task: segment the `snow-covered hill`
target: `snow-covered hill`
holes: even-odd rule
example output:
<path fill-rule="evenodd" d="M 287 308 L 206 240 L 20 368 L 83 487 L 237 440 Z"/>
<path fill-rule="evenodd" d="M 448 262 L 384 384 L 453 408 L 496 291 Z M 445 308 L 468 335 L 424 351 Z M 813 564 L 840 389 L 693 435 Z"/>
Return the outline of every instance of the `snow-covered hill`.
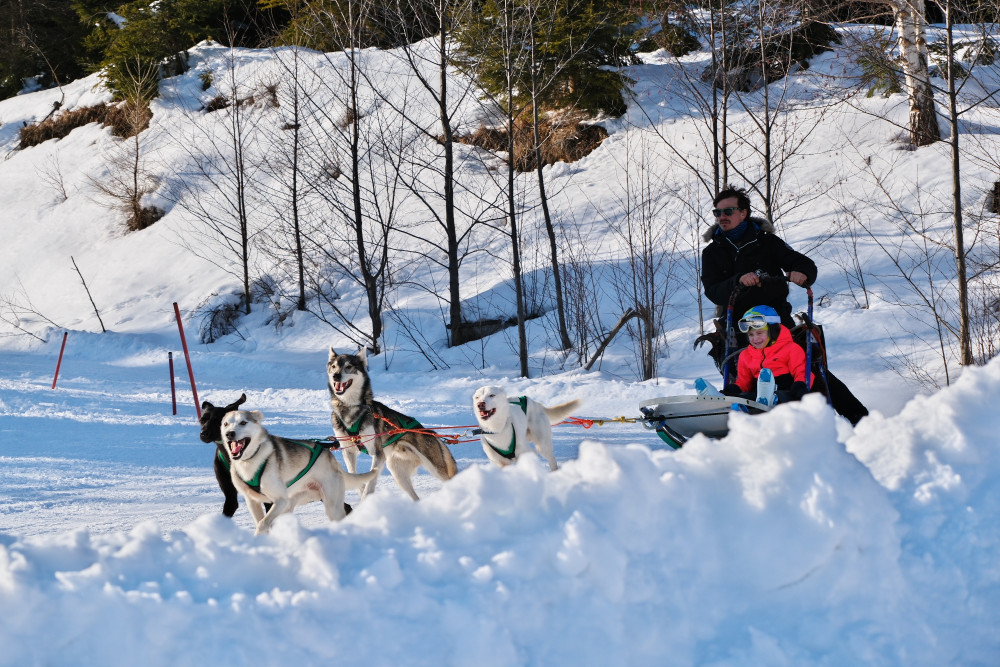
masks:
<path fill-rule="evenodd" d="M 647 222 L 670 260 L 661 276 L 665 314 L 657 378 L 639 382 L 634 344 L 622 333 L 591 372 L 557 351 L 552 311 L 528 323 L 531 378 L 519 378 L 515 335 L 506 332 L 452 349 L 445 345 L 440 268 L 400 249 L 383 354 L 371 360 L 376 396 L 431 426 L 452 427 L 468 441 L 452 445 L 461 473 L 444 485 L 421 472 L 415 505 L 384 474 L 376 493 L 336 526 L 313 504 L 280 521 L 269 537 L 254 538 L 245 508 L 231 521 L 218 514 L 222 500 L 211 471 L 212 448 L 201 443 L 172 304 L 182 311 L 199 398 L 222 404 L 245 392 L 273 432 L 319 438 L 331 432 L 324 365 L 328 348 L 350 349 L 351 341 L 309 314 L 259 301 L 231 335 L 206 345 L 196 336 L 208 307 L 232 301 L 241 284 L 235 265 L 187 196 L 223 220 L 218 197 L 192 166 L 224 128 L 224 114 L 200 109 L 224 89 L 227 71 L 253 92 L 285 79 L 288 54 L 200 45 L 191 51 L 191 71 L 164 83 L 142 146 L 157 189 L 146 199 L 168 213 L 152 227 L 129 235 L 94 190 L 122 142 L 94 124 L 27 150 L 16 150 L 18 127 L 47 115 L 60 91 L 42 91 L 0 102 L 0 314 L 30 333 L 0 337 L 0 551 L 0 664 L 275 664 L 560 665 L 755 664 L 990 665 L 1000 656 L 1000 545 L 994 398 L 1000 391 L 1000 365 L 949 371 L 952 386 L 936 392 L 945 376 L 932 316 L 919 302 L 921 261 L 879 188 L 944 235 L 951 189 L 946 145 L 900 151 L 896 121 L 906 121 L 905 98 L 846 98 L 855 72 L 846 48 L 823 56 L 790 80 L 780 127 L 785 146 L 800 145 L 784 166 L 779 221 L 781 235 L 818 262 L 816 319 L 826 327 L 832 367 L 873 411 L 854 429 L 814 396 L 757 418 L 736 416 L 725 440 L 695 439 L 675 453 L 634 420 L 642 399 L 692 392 L 695 377 L 718 377 L 707 355 L 690 344 L 699 332 L 695 259 L 712 203 L 681 158 L 703 165 L 704 150 L 683 75 L 703 66 L 651 54 L 630 73 L 637 83 L 627 116 L 604 123 L 611 136 L 586 159 L 545 168 L 565 254 L 591 286 L 575 295 L 606 331 L 627 307 L 625 222 Z M 557 473 L 530 459 L 503 471 L 491 467 L 472 437 L 471 393 L 489 382 L 549 403 L 579 396 L 595 425 L 556 427 Z M 384 96 L 367 95 L 369 136 L 404 136 L 408 168 L 437 149 L 393 114 L 405 104 L 412 118 L 431 126 L 434 113 L 395 52 L 365 51 L 365 67 Z M 479 226 L 462 269 L 462 298 L 472 313 L 512 315 L 509 247 L 503 233 Z M 526 270 L 539 304 L 547 305 L 546 251 L 530 173 L 522 177 Z M 302 54 L 313 104 L 338 119 L 341 55 Z M 460 147 L 463 212 L 495 195 L 496 162 Z M 289 107 L 259 102 L 246 106 L 257 154 L 274 156 Z M 982 201 L 994 136 L 978 132 L 968 143 L 966 203 Z M 413 197 L 400 196 L 398 211 L 415 239 L 440 233 Z M 93 77 L 64 87 L 63 109 L 109 100 Z M 753 165 L 752 119 L 733 111 L 740 164 Z M 457 103 L 456 122 L 471 131 L 489 115 L 471 93 Z M 340 279 L 340 307 L 367 327 L 360 291 Z M 276 235 L 278 217 L 262 196 L 253 212 L 254 227 Z M 255 268 L 283 285 L 282 259 L 255 255 Z M 947 252 L 930 251 L 935 280 L 948 274 Z M 167 357 L 172 352 L 179 404 L 173 415 Z M 967 128 L 989 123 L 989 108 L 969 113 Z M 64 330 L 67 344 L 55 390 L 52 383 Z M 337 217 L 312 201 L 313 220 Z M 909 282 L 893 261 L 903 256 L 912 270 Z M 372 150 L 373 172 L 391 174 Z"/>

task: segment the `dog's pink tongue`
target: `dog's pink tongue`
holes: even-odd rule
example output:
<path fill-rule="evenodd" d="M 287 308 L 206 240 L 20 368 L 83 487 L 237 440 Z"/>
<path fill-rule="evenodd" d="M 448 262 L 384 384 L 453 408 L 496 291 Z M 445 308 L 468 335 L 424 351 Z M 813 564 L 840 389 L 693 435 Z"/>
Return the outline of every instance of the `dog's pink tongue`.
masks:
<path fill-rule="evenodd" d="M 249 438 L 247 438 L 242 440 L 230 442 L 230 448 L 232 456 L 239 456 L 243 450 L 249 442 Z"/>

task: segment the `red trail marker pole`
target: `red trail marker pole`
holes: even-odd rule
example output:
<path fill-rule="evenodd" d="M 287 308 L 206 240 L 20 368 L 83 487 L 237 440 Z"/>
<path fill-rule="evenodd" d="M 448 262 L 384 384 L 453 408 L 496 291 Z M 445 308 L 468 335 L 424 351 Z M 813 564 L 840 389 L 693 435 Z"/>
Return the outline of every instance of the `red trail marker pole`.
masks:
<path fill-rule="evenodd" d="M 179 311 L 178 304 L 174 301 L 173 306 L 177 322 L 187 367 L 189 377 L 193 395 L 197 416 L 200 422 L 201 414 L 200 403 L 198 398 L 197 391 L 188 349 L 182 324 L 181 316 Z"/>
<path fill-rule="evenodd" d="M 174 372 L 173 356 L 172 351 L 168 353 L 168 358 L 172 404 L 172 414 L 177 415 L 176 392 Z"/>
<path fill-rule="evenodd" d="M 51 389 L 55 389 L 62 360 L 68 336 L 68 332 L 64 332 L 64 334 L 58 359 L 53 381 Z"/>

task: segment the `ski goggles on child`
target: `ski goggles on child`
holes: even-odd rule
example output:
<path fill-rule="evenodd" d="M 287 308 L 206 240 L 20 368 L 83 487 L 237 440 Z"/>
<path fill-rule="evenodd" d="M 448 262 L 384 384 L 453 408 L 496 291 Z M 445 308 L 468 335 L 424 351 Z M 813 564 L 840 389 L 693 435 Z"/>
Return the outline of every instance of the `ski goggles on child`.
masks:
<path fill-rule="evenodd" d="M 738 322 L 738 328 L 743 333 L 747 333 L 751 330 L 765 329 L 770 324 L 780 324 L 780 318 L 774 314 L 765 314 L 752 309 L 746 313 Z"/>
<path fill-rule="evenodd" d="M 755 316 L 746 317 L 738 321 L 738 329 L 743 333 L 747 333 L 751 330 L 755 330 L 766 329 L 768 325 L 766 318 L 762 315 L 753 315 Z"/>

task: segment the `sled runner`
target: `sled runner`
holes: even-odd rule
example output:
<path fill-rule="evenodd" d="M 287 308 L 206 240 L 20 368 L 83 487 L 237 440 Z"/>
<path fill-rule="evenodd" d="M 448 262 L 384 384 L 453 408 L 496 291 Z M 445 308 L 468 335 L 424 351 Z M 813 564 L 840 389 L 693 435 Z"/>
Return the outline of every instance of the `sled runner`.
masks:
<path fill-rule="evenodd" d="M 643 415 L 642 423 L 645 428 L 656 431 L 657 435 L 667 444 L 676 449 L 680 448 L 688 439 L 700 432 L 710 438 L 720 438 L 728 434 L 728 422 L 730 415 L 737 411 L 752 414 L 758 414 L 769 409 L 765 406 L 749 399 L 739 397 L 702 395 L 681 395 L 650 399 L 640 403 L 640 411 Z"/>

